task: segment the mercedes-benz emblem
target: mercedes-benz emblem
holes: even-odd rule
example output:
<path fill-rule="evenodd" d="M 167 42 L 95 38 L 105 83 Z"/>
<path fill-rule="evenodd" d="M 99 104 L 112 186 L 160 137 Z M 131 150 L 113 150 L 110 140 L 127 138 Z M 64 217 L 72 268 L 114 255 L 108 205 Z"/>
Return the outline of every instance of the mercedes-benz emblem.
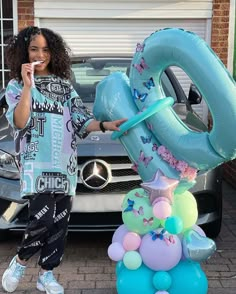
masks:
<path fill-rule="evenodd" d="M 91 160 L 85 163 L 81 170 L 80 177 L 83 184 L 87 187 L 94 190 L 98 190 L 102 189 L 110 182 L 112 177 L 110 167 L 105 161 L 97 159 L 95 160 Z"/>

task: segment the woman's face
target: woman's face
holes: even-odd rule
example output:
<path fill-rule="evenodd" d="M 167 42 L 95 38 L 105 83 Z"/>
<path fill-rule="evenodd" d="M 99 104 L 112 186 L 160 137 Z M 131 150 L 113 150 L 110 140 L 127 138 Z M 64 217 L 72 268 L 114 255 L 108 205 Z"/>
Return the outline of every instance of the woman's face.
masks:
<path fill-rule="evenodd" d="M 43 35 L 39 34 L 41 35 L 35 35 L 32 39 L 30 43 L 28 48 L 29 60 L 30 63 L 37 61 L 41 61 L 43 62 L 39 64 L 34 66 L 34 74 L 37 75 L 46 75 L 50 74 L 49 70 L 48 69 L 48 64 L 50 63 L 51 57 L 47 42 Z"/>

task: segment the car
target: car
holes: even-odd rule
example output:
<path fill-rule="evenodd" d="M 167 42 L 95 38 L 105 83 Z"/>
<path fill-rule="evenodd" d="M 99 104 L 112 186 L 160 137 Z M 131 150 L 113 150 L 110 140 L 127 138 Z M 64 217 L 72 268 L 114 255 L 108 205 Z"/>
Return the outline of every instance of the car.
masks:
<path fill-rule="evenodd" d="M 121 210 L 123 198 L 132 189 L 139 188 L 142 182 L 140 176 L 132 168 L 132 164 L 122 144 L 117 140 L 111 140 L 111 132 L 93 132 L 86 138 L 78 143 L 78 171 L 76 195 L 73 199 L 71 215 L 69 225 L 69 231 L 113 231 L 123 223 Z M 7 109 L 5 97 L 5 88 L 0 91 L 0 239 L 6 238 L 8 232 L 24 230 L 28 220 L 28 209 L 27 200 L 20 199 L 20 190 L 19 173 L 15 159 L 14 134 L 5 116 Z M 97 84 L 108 75 L 118 70 L 129 75 L 132 57 L 81 57 L 71 57 L 72 82 L 75 89 L 79 94 L 84 103 L 92 110 L 96 91 Z M 212 170 L 198 173 L 195 186 L 190 189 L 197 201 L 199 217 L 197 222 L 204 230 L 209 237 L 215 237 L 220 233 L 222 217 L 222 169 L 220 165 Z M 166 95 L 173 97 L 175 101 L 173 108 L 176 113 L 190 128 L 200 132 L 208 130 L 207 126 L 193 110 L 191 105 L 200 103 L 202 99 L 201 95 L 195 85 L 191 84 L 187 98 L 172 68 L 167 68 L 162 75 L 161 82 Z M 102 177 L 97 177 L 97 170 L 101 173 Z"/>

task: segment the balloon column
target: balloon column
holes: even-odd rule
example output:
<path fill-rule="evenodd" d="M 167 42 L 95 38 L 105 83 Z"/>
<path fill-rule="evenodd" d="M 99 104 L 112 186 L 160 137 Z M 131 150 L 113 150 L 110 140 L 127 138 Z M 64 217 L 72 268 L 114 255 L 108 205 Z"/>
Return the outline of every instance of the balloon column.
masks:
<path fill-rule="evenodd" d="M 196 223 L 198 216 L 197 204 L 193 195 L 187 190 L 195 184 L 195 179 L 198 171 L 211 169 L 220 164 L 236 157 L 236 138 L 233 133 L 236 120 L 236 90 L 235 83 L 223 65 L 206 43 L 195 34 L 179 29 L 165 29 L 153 33 L 141 43 L 137 44 L 130 71 L 130 79 L 124 74 L 119 72 L 113 73 L 98 84 L 94 109 L 94 113 L 97 119 L 104 120 L 112 120 L 127 116 L 128 121 L 121 125 L 120 131 L 112 134 L 113 139 L 119 138 L 133 163 L 133 169 L 138 172 L 143 182 L 140 188 L 129 191 L 124 199 L 122 207 L 122 215 L 123 223 L 115 232 L 108 250 L 109 257 L 116 262 L 117 290 L 119 294 L 177 294 L 182 293 L 203 294 L 207 293 L 208 285 L 207 279 L 199 264 L 210 257 L 216 251 L 216 246 L 213 240 L 209 239 Z M 161 75 L 166 67 L 173 65 L 183 68 L 199 89 L 206 101 L 211 111 L 214 123 L 212 131 L 199 133 L 191 130 L 179 119 L 172 108 L 173 98 L 165 96 L 161 81 Z"/>

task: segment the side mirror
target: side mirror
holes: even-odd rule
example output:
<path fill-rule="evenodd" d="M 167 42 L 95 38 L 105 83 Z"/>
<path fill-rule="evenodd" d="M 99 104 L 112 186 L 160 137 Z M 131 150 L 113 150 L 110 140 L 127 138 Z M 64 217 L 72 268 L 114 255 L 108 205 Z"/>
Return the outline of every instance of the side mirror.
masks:
<path fill-rule="evenodd" d="M 202 100 L 202 96 L 198 89 L 197 88 L 193 83 L 192 85 L 191 83 L 188 97 L 188 101 L 191 105 L 196 104 L 200 104 Z"/>
<path fill-rule="evenodd" d="M 5 89 L 1 89 L 0 92 L 0 107 L 6 107 L 7 105 L 5 97 Z"/>

